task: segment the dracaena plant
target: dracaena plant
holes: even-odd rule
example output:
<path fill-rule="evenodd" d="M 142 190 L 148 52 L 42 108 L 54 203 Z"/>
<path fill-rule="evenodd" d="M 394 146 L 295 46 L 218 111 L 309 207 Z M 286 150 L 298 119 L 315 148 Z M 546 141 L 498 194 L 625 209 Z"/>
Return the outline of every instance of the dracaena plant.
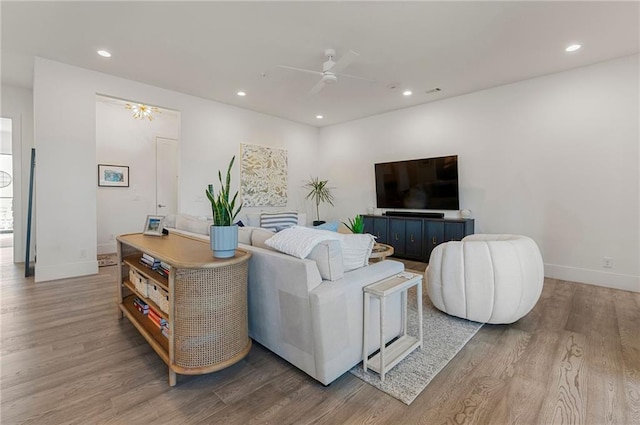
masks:
<path fill-rule="evenodd" d="M 218 174 L 220 185 L 220 190 L 216 195 L 213 184 L 209 184 L 207 187 L 206 194 L 212 206 L 213 220 L 215 226 L 231 226 L 237 215 L 240 211 L 242 207 L 242 202 L 236 207 L 238 192 L 236 192 L 231 201 L 229 201 L 230 195 L 231 170 L 235 160 L 235 155 L 230 162 L 227 171 L 225 183 L 223 183 L 221 172 L 219 170 Z"/>
<path fill-rule="evenodd" d="M 327 185 L 329 180 L 321 180 L 317 177 L 312 177 L 303 187 L 308 190 L 306 197 L 306 199 L 314 199 L 316 206 L 317 220 L 320 220 L 319 215 L 319 204 L 322 202 L 326 202 L 333 206 L 333 202 L 334 198 L 331 192 L 331 189 Z"/>
<path fill-rule="evenodd" d="M 364 233 L 364 218 L 360 215 L 356 215 L 353 219 L 349 218 L 349 224 L 343 222 L 348 229 L 353 233 L 356 234 L 360 234 Z"/>

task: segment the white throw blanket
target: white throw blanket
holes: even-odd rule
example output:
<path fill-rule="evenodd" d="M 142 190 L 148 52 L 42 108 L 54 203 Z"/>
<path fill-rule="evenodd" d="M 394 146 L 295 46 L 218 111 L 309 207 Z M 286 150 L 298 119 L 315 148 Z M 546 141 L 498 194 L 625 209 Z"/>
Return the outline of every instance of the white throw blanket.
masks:
<path fill-rule="evenodd" d="M 321 242 L 328 240 L 340 240 L 341 238 L 339 234 L 335 232 L 320 230 L 299 226 L 293 226 L 277 233 L 273 236 L 265 241 L 265 244 L 279 251 L 302 259 L 307 257 L 316 245 Z"/>

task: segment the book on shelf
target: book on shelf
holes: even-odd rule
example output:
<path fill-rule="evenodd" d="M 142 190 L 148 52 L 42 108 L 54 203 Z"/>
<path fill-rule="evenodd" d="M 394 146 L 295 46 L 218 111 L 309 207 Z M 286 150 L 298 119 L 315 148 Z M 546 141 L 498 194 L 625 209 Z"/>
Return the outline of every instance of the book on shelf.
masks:
<path fill-rule="evenodd" d="M 166 263 L 161 261 L 158 268 L 157 267 L 156 271 L 163 276 L 168 278 L 169 276 L 170 271 L 171 267 Z"/>
<path fill-rule="evenodd" d="M 133 301 L 133 304 L 139 312 L 146 315 L 149 311 L 149 306 L 148 304 L 137 297 L 135 297 Z"/>
<path fill-rule="evenodd" d="M 161 322 L 161 318 L 155 314 L 151 309 L 148 314 L 148 318 L 160 329 L 162 327 Z"/>

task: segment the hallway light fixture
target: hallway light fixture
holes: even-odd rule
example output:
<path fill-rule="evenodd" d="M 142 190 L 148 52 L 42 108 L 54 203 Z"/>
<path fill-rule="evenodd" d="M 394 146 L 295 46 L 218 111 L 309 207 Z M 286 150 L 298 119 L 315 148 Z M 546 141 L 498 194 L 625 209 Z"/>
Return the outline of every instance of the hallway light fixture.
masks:
<path fill-rule="evenodd" d="M 133 119 L 142 119 L 146 118 L 150 121 L 154 120 L 153 113 L 161 113 L 159 108 L 142 104 L 136 104 L 126 103 L 125 108 L 133 111 Z"/>

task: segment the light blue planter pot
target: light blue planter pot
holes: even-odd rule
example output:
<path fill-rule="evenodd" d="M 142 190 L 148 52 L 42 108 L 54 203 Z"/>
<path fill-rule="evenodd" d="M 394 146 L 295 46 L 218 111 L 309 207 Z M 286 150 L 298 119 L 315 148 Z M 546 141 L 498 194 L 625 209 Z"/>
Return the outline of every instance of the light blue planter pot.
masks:
<path fill-rule="evenodd" d="M 210 244 L 215 258 L 231 258 L 235 255 L 235 251 L 238 246 L 238 225 L 226 226 L 216 226 L 212 225 L 210 229 Z"/>

